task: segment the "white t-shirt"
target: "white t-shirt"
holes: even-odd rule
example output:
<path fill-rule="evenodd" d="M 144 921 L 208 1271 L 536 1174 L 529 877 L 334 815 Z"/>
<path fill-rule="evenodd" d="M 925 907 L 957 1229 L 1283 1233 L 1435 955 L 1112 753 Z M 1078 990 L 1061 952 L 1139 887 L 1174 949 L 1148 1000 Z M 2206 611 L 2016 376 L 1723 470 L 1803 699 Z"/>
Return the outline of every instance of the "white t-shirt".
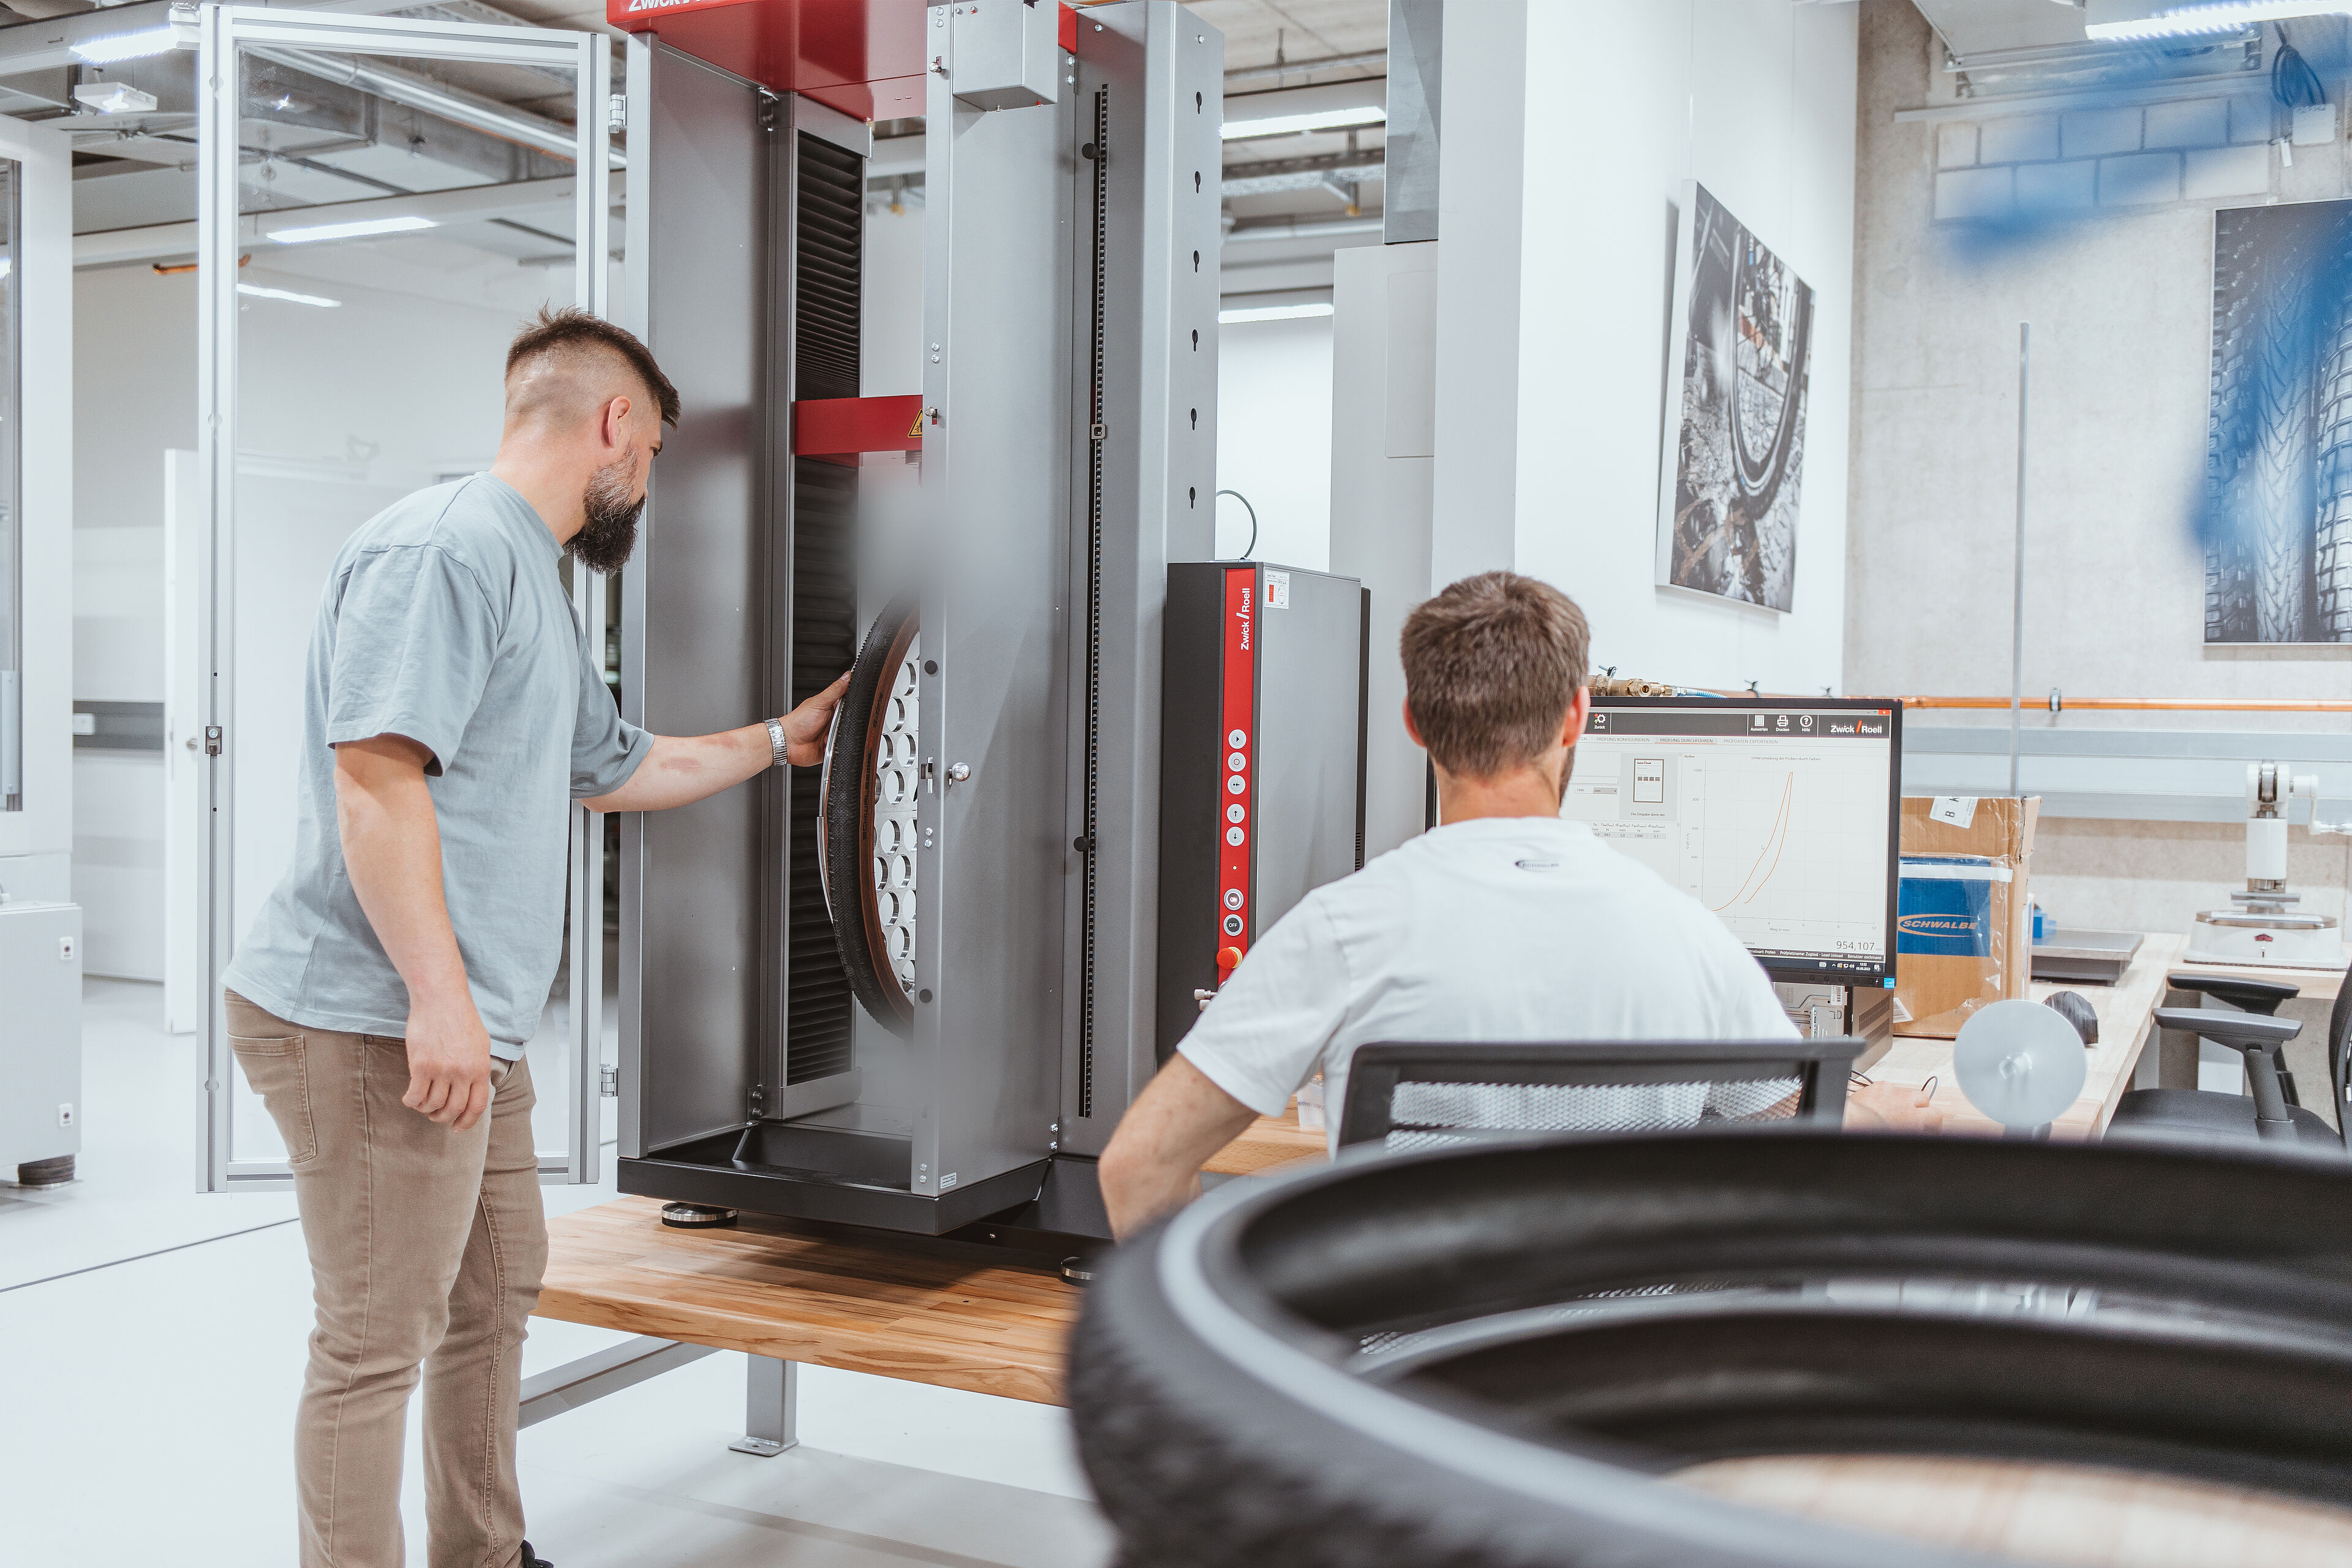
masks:
<path fill-rule="evenodd" d="M 1264 1115 L 1280 1114 L 1292 1092 L 1322 1068 L 1331 1144 L 1336 1148 L 1349 1059 L 1358 1046 L 1377 1042 L 1758 1039 L 1797 1036 L 1760 966 L 1716 917 L 1647 868 L 1598 842 L 1584 824 L 1547 817 L 1477 818 L 1430 830 L 1350 876 L 1309 893 L 1251 950 L 1179 1047 L 1182 1055 L 1228 1094 Z"/>

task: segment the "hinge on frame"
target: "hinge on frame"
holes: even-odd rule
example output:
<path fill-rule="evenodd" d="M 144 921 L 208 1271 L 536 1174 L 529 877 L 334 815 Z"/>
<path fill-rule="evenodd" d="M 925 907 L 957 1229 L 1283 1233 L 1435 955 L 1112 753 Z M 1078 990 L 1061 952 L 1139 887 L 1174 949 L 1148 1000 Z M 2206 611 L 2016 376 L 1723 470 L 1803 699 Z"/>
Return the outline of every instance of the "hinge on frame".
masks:
<path fill-rule="evenodd" d="M 777 129 L 781 120 L 781 97 L 762 91 L 759 100 L 758 121 L 760 129 L 766 132 L 772 132 Z"/>
<path fill-rule="evenodd" d="M 763 1119 L 765 1100 L 764 1086 L 754 1083 L 750 1089 L 747 1095 L 748 1120 L 755 1121 Z"/>
<path fill-rule="evenodd" d="M 222 754 L 224 731 L 222 726 L 205 726 L 204 731 L 205 752 L 208 757 L 217 757 Z"/>
<path fill-rule="evenodd" d="M 599 1066 L 598 1092 L 600 1098 L 618 1098 L 618 1070 L 616 1065 L 606 1064 Z"/>
<path fill-rule="evenodd" d="M 625 94 L 613 94 L 608 97 L 607 118 L 608 132 L 618 133 L 626 130 L 628 118 L 627 109 L 628 101 Z"/>

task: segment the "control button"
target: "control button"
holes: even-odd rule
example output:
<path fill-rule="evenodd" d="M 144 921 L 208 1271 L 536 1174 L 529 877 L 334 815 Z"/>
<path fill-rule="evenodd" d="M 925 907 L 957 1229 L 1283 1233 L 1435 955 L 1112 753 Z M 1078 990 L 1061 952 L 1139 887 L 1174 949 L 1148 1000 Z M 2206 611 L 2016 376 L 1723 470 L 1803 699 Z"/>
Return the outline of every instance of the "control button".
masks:
<path fill-rule="evenodd" d="M 1245 771 L 1247 764 L 1247 758 L 1242 752 L 1234 751 L 1229 754 L 1225 763 L 1230 772 L 1238 773 Z"/>
<path fill-rule="evenodd" d="M 1244 894 L 1239 888 L 1226 889 L 1223 898 L 1223 901 L 1226 908 L 1231 910 L 1239 910 L 1244 902 Z"/>
<path fill-rule="evenodd" d="M 1223 920 L 1222 928 L 1228 936 L 1240 936 L 1244 929 L 1244 919 L 1238 913 L 1230 913 Z"/>
<path fill-rule="evenodd" d="M 1246 816 L 1246 808 L 1239 803 L 1233 803 L 1226 809 L 1226 816 L 1229 822 L 1237 824 L 1244 821 Z"/>
<path fill-rule="evenodd" d="M 1248 740 L 1244 730 L 1237 728 L 1231 731 L 1227 738 L 1229 748 L 1238 749 L 1244 747 Z"/>
<path fill-rule="evenodd" d="M 1801 729 L 1810 730 L 1813 725 L 1814 721 L 1812 715 L 1808 714 L 1801 716 L 1799 722 Z"/>
<path fill-rule="evenodd" d="M 1229 793 L 1238 795 L 1246 792 L 1247 784 L 1244 775 L 1236 773 L 1228 775 L 1227 787 Z"/>
<path fill-rule="evenodd" d="M 1228 846 L 1240 847 L 1244 841 L 1244 830 L 1240 826 L 1236 826 L 1228 828 L 1225 836 Z"/>
<path fill-rule="evenodd" d="M 1223 971 L 1230 971 L 1238 965 L 1243 956 L 1241 950 L 1234 947 L 1227 947 L 1220 950 L 1217 959 L 1219 968 Z"/>

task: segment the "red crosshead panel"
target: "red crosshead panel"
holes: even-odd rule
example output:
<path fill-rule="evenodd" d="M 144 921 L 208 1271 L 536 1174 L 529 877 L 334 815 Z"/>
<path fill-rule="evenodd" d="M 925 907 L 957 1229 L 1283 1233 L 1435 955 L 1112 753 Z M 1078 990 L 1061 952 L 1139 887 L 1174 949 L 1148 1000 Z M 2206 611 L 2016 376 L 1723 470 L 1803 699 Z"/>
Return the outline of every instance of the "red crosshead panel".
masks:
<path fill-rule="evenodd" d="M 797 92 L 852 117 L 871 121 L 919 116 L 924 112 L 925 0 L 607 0 L 607 20 L 614 27 L 632 32 L 656 31 L 664 43 L 773 90 Z M 1059 30 L 1064 49 L 1076 50 L 1076 13 L 1063 5 Z"/>
<path fill-rule="evenodd" d="M 793 451 L 796 455 L 855 463 L 856 455 L 868 452 L 919 451 L 922 446 L 920 395 L 897 395 L 856 398 L 796 401 L 793 405 Z"/>

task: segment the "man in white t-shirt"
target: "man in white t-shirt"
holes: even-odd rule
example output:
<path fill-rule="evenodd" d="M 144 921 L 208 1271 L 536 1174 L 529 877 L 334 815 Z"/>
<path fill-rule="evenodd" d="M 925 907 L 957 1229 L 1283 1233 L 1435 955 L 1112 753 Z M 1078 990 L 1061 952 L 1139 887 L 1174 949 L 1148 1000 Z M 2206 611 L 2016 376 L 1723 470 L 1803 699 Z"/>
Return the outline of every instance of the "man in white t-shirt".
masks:
<path fill-rule="evenodd" d="M 1763 971 L 1720 921 L 1696 900 L 1559 815 L 1575 744 L 1589 715 L 1587 622 L 1569 597 L 1538 580 L 1498 571 L 1459 582 L 1413 611 L 1402 634 L 1408 730 L 1434 764 L 1442 824 L 1344 879 L 1310 892 L 1249 952 L 1173 1056 L 1128 1112 L 1099 1161 L 1098 1175 L 1114 1229 L 1123 1236 L 1197 1194 L 1199 1166 L 1260 1115 L 1278 1115 L 1294 1091 L 1321 1069 L 1334 1145 L 1353 1050 L 1370 1042 L 1762 1039 L 1796 1036 Z M 1850 1124 L 1930 1127 L 1940 1119 L 1914 1108 L 1911 1091 L 1886 1087 L 1850 1097 Z"/>

